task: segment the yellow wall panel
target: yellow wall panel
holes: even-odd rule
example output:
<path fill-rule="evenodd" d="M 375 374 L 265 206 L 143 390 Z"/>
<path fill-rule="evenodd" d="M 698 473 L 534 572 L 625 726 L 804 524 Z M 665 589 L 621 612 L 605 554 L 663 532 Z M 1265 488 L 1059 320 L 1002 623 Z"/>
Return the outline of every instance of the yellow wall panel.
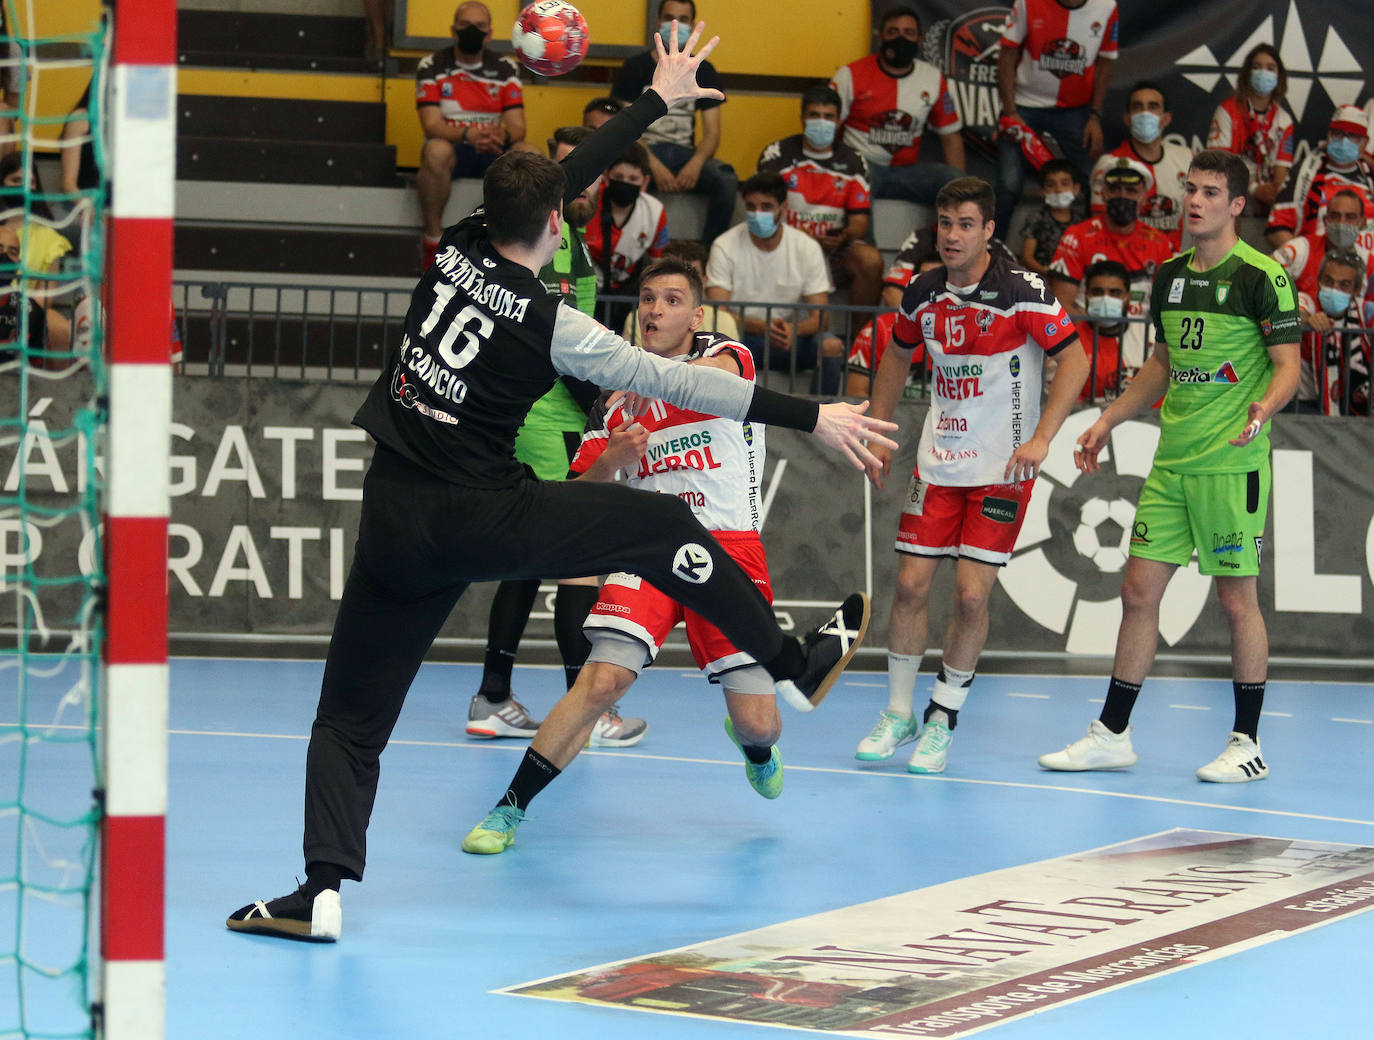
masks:
<path fill-rule="evenodd" d="M 100 22 L 100 5 L 98 0 L 67 0 L 44 2 L 34 5 L 6 3 L 7 14 L 17 15 L 12 31 L 14 35 L 29 38 L 59 37 L 93 33 L 98 30 Z M 65 116 L 79 99 L 90 79 L 90 68 L 48 68 L 40 65 L 29 69 L 28 90 L 33 93 L 28 102 L 37 118 L 47 119 Z M 56 123 L 38 123 L 33 130 L 36 147 L 44 152 L 54 148 L 62 126 Z"/>
<path fill-rule="evenodd" d="M 592 44 L 634 46 L 642 44 L 647 38 L 646 21 L 647 8 L 641 0 L 572 0 L 587 20 Z M 407 35 L 447 37 L 459 0 L 408 0 L 405 30 Z M 500 39 L 509 40 L 516 15 L 525 4 L 516 0 L 485 0 L 492 14 L 494 35 Z"/>

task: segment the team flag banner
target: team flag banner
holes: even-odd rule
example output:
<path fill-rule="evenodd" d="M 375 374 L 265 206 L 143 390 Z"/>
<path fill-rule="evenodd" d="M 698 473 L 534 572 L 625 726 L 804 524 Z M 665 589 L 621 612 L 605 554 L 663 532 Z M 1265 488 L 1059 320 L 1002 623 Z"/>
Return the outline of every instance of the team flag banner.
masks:
<path fill-rule="evenodd" d="M 1374 848 L 1176 828 L 1107 847 L 988 873 L 682 948 L 511 987 L 508 994 L 814 1030 L 843 1036 L 955 1038 L 1113 989 L 1251 949 L 1374 908 Z"/>

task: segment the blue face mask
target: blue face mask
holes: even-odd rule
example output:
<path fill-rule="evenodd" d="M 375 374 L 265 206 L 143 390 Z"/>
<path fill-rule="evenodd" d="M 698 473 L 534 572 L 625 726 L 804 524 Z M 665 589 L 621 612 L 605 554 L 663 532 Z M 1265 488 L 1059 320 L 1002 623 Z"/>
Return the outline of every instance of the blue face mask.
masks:
<path fill-rule="evenodd" d="M 1147 111 L 1140 111 L 1131 115 L 1130 121 L 1131 133 L 1138 140 L 1144 143 L 1151 143 L 1159 138 L 1161 131 L 1161 118 L 1158 114 Z"/>
<path fill-rule="evenodd" d="M 1357 142 L 1347 137 L 1338 137 L 1329 139 L 1326 148 L 1328 156 L 1336 163 L 1344 165 L 1355 162 L 1359 155 L 1359 146 Z"/>
<path fill-rule="evenodd" d="M 1351 294 L 1332 287 L 1320 287 L 1318 297 L 1319 303 L 1326 315 L 1333 318 L 1344 316 L 1347 312 L 1351 301 Z"/>
<path fill-rule="evenodd" d="M 687 41 L 691 33 L 691 26 L 685 23 L 674 20 L 663 22 L 657 31 L 663 41 L 665 49 L 671 49 L 671 35 L 675 30 L 679 50 L 685 49 Z"/>
<path fill-rule="evenodd" d="M 755 211 L 746 213 L 746 220 L 750 233 L 760 238 L 770 238 L 775 232 L 777 228 L 776 214 L 772 212 Z"/>
<path fill-rule="evenodd" d="M 836 133 L 836 123 L 826 119 L 806 119 L 804 123 L 804 135 L 807 142 L 815 148 L 828 148 L 833 144 Z"/>
<path fill-rule="evenodd" d="M 1276 89 L 1278 82 L 1278 73 L 1274 70 L 1256 68 L 1251 70 L 1250 81 L 1251 86 L 1258 94 L 1267 95 L 1271 93 Z"/>

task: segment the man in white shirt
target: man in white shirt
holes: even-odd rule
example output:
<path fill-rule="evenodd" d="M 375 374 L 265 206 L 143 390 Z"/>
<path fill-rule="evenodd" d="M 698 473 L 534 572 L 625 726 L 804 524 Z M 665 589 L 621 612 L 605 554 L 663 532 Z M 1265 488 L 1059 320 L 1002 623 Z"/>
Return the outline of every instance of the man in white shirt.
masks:
<path fill-rule="evenodd" d="M 820 367 L 811 389 L 826 394 L 838 393 L 843 364 L 843 344 L 838 338 L 824 335 L 824 319 L 818 307 L 826 304 L 834 287 L 824 255 L 816 240 L 785 223 L 787 184 L 777 172 L 757 173 L 741 186 L 747 219 L 718 237 L 712 246 L 707 269 L 707 297 L 714 301 L 743 301 L 751 306 L 732 306 L 742 332 L 741 340 L 752 352 L 760 368 L 795 373 Z M 796 308 L 796 304 L 812 305 L 807 309 Z"/>

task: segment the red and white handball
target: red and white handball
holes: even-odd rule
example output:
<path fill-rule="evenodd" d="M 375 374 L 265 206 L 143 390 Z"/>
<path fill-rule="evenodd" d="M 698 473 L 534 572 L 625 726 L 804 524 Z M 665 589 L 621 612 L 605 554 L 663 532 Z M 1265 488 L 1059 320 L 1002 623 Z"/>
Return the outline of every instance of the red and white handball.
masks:
<path fill-rule="evenodd" d="M 563 74 L 575 68 L 587 54 L 589 39 L 586 20 L 576 7 L 564 0 L 541 0 L 523 7 L 516 20 L 512 40 L 517 57 L 524 66 L 540 76 L 553 76 Z"/>

